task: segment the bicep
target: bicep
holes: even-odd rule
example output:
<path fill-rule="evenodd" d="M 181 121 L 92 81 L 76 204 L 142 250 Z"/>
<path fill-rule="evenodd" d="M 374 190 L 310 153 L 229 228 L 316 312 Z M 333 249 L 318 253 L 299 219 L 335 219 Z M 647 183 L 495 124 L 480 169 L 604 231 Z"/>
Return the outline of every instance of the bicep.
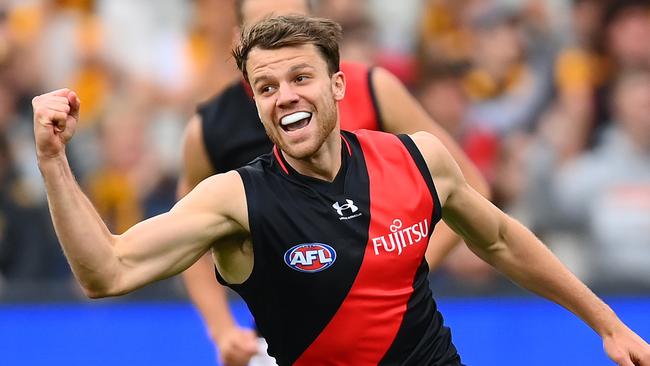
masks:
<path fill-rule="evenodd" d="M 203 138 L 202 119 L 200 115 L 195 115 L 188 123 L 185 129 L 182 145 L 182 163 L 177 192 L 177 197 L 183 197 L 188 193 L 204 179 L 214 174 L 215 170 L 210 161 Z"/>
<path fill-rule="evenodd" d="M 174 206 L 170 211 L 139 223 L 121 235 L 115 237 L 115 248 L 121 268 L 120 292 L 127 292 L 151 282 L 177 274 L 189 267 L 207 251 L 215 240 L 244 232 L 245 202 L 243 186 L 237 173 L 232 172 L 210 178 L 203 182 Z"/>
<path fill-rule="evenodd" d="M 468 184 L 456 162 L 441 142 L 435 137 L 426 133 L 418 133 L 413 135 L 413 139 L 416 143 L 426 161 L 435 184 L 442 207 L 443 219 L 447 225 L 460 235 L 474 249 L 487 249 L 498 242 L 503 228 L 505 215 L 488 200 L 476 191 Z"/>
<path fill-rule="evenodd" d="M 466 183 L 454 189 L 443 206 L 443 220 L 456 232 L 463 237 L 465 241 L 477 254 L 485 250 L 493 250 L 497 248 L 505 232 L 506 224 L 506 216 L 498 208 L 468 185 Z"/>

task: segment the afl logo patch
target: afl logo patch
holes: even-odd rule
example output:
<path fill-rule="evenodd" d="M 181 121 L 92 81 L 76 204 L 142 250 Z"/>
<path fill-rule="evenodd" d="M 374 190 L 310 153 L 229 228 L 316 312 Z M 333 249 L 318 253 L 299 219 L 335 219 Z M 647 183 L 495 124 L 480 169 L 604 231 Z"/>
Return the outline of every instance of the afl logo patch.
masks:
<path fill-rule="evenodd" d="M 333 265 L 336 259 L 336 251 L 329 245 L 321 243 L 307 243 L 294 246 L 287 251 L 284 256 L 284 261 L 288 266 L 297 271 L 310 273 L 319 272 L 328 268 Z"/>

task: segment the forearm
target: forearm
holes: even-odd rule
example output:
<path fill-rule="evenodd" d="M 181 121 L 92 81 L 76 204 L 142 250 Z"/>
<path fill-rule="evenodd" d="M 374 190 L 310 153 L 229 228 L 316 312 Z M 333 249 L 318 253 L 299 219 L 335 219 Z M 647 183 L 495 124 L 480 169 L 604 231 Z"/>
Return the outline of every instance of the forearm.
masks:
<path fill-rule="evenodd" d="M 508 217 L 499 236 L 500 242 L 492 246 L 491 250 L 483 250 L 479 254 L 511 279 L 523 287 L 549 299 L 563 306 L 581 318 L 602 337 L 611 334 L 623 325 L 609 306 L 601 300 L 557 259 L 546 246 L 541 243 L 529 230 L 515 220 Z"/>
<path fill-rule="evenodd" d="M 214 273 L 214 265 L 209 254 L 206 254 L 193 265 L 183 272 L 182 276 L 190 298 L 198 309 L 206 324 L 211 338 L 217 343 L 222 333 L 235 326 L 235 322 L 230 312 L 227 299 L 227 294 L 226 289 L 217 282 Z"/>
<path fill-rule="evenodd" d="M 113 277 L 115 264 L 112 243 L 112 235 L 86 196 L 82 192 L 71 171 L 65 155 L 61 155 L 55 158 L 39 159 L 39 167 L 43 176 L 47 193 L 49 207 L 56 232 L 64 252 L 75 276 L 91 298 L 94 292 L 100 292 L 107 287 L 108 280 Z"/>

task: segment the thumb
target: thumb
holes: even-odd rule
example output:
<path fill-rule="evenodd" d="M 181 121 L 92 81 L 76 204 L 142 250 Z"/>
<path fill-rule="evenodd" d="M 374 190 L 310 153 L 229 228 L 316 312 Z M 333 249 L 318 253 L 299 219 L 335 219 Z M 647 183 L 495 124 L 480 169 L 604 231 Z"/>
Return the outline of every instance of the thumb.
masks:
<path fill-rule="evenodd" d="M 627 354 L 625 355 L 619 355 L 619 357 L 614 358 L 614 361 L 620 366 L 635 366 L 635 365 Z"/>
<path fill-rule="evenodd" d="M 80 100 L 76 93 L 74 91 L 70 91 L 67 95 L 67 97 L 70 107 L 70 111 L 69 113 L 73 118 L 78 119 L 79 115 L 80 105 Z"/>

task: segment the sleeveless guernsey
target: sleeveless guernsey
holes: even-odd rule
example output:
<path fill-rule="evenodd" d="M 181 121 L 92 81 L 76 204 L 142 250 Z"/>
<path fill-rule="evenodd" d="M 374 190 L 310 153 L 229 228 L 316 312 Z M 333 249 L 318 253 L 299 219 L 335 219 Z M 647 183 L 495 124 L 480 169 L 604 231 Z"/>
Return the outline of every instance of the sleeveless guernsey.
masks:
<path fill-rule="evenodd" d="M 290 167 L 277 149 L 237 170 L 243 181 L 247 198 L 254 259 L 252 274 L 242 285 L 228 285 L 217 272 L 218 280 L 238 292 L 248 305 L 260 332 L 268 342 L 270 355 L 275 357 L 279 365 L 460 365 L 460 359 L 431 294 L 427 277 L 428 269 L 424 256 L 430 234 L 441 217 L 441 209 L 433 182 L 420 152 L 408 136 L 361 130 L 356 133 L 342 132 L 342 167 L 332 183 L 301 175 Z"/>

